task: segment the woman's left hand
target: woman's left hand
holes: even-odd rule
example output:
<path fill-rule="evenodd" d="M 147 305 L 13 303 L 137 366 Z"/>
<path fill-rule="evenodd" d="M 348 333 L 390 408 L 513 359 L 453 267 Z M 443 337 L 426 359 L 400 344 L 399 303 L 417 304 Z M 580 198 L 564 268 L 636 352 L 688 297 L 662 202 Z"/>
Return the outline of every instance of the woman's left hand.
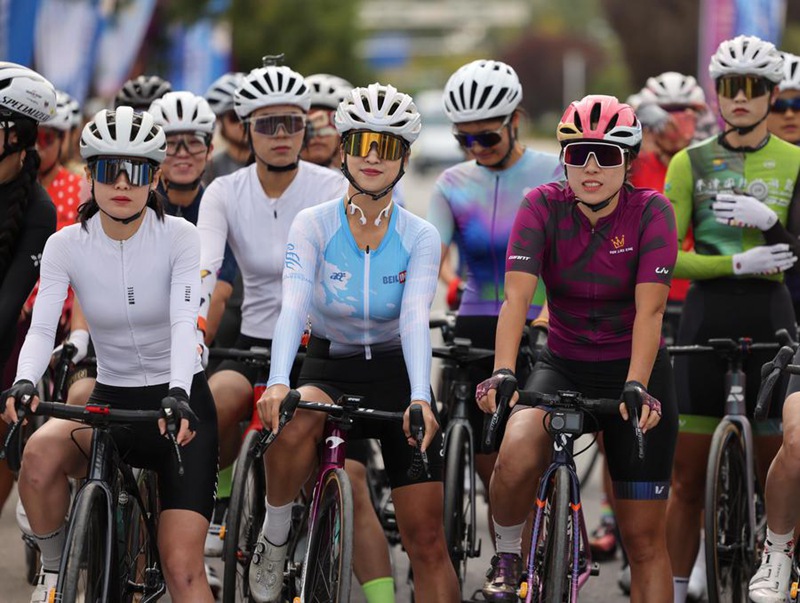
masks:
<path fill-rule="evenodd" d="M 425 432 L 421 447 L 421 451 L 425 452 L 433 439 L 439 428 L 438 422 L 428 402 L 421 400 L 412 400 L 409 406 L 404 413 L 403 422 L 403 430 L 408 442 L 412 446 L 416 446 L 416 441 L 412 436 L 410 430 L 410 406 L 414 404 L 419 404 L 422 409 L 425 428 Z"/>

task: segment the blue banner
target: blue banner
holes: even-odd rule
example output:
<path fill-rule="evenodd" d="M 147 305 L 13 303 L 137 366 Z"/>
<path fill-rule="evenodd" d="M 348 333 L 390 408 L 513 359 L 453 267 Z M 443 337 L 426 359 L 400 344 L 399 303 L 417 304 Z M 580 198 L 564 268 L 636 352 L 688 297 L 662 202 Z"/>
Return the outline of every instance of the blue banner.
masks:
<path fill-rule="evenodd" d="M 39 0 L 0 0 L 0 60 L 13 62 L 28 66 L 33 66 L 34 40 L 34 33 L 37 13 L 40 5 Z"/>
<path fill-rule="evenodd" d="M 204 94 L 209 86 L 219 77 L 231 70 L 231 33 L 229 24 L 219 17 L 230 6 L 230 0 L 214 0 L 209 7 L 209 16 L 189 26 L 175 26 L 170 31 L 170 41 L 171 45 L 169 78 L 174 90 L 187 90 L 200 95 Z"/>

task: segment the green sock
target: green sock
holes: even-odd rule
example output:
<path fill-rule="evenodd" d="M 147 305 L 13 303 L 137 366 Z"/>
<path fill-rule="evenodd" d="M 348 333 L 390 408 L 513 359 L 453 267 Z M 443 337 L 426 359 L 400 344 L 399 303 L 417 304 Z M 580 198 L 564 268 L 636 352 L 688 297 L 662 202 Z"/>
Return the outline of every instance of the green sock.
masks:
<path fill-rule="evenodd" d="M 218 475 L 217 494 L 217 500 L 230 498 L 232 486 L 233 464 L 228 467 L 220 470 Z"/>
<path fill-rule="evenodd" d="M 382 577 L 367 582 L 361 585 L 368 603 L 395 603 L 394 588 L 394 581 L 392 577 Z"/>

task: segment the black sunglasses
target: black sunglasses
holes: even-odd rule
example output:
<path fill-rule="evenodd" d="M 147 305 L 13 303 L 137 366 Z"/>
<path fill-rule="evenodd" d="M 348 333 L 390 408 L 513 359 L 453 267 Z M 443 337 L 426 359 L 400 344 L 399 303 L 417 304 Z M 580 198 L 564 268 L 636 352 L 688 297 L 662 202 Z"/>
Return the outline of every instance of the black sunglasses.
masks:
<path fill-rule="evenodd" d="M 502 131 L 510 122 L 512 116 L 508 115 L 504 120 L 500 127 L 495 130 L 490 130 L 472 134 L 462 132 L 456 129 L 454 135 L 460 145 L 466 149 L 470 149 L 475 142 L 484 148 L 489 148 L 495 146 L 502 140 Z"/>
<path fill-rule="evenodd" d="M 777 99 L 773 104 L 770 111 L 774 113 L 785 113 L 789 110 L 795 113 L 800 113 L 800 96 L 790 99 Z"/>

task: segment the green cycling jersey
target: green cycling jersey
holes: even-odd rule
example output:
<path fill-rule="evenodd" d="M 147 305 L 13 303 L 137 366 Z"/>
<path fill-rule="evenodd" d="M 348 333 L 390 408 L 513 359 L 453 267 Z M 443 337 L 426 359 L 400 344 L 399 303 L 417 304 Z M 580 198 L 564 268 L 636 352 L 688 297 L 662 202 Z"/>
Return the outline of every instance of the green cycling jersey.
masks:
<path fill-rule="evenodd" d="M 674 277 L 698 280 L 733 276 L 732 256 L 758 246 L 787 241 L 786 231 L 790 232 L 795 242 L 800 234 L 800 149 L 772 135 L 761 148 L 744 152 L 732 150 L 719 142 L 719 137 L 714 136 L 678 152 L 670 162 L 666 177 L 665 194 L 674 205 L 679 241 L 683 241 L 691 224 L 695 242 L 695 251 L 679 251 Z M 778 215 L 779 223 L 774 228 L 777 232 L 763 232 L 754 228 L 741 228 L 718 223 L 711 208 L 716 195 L 723 192 L 749 195 L 762 201 Z M 783 273 L 763 278 L 783 280 Z"/>

